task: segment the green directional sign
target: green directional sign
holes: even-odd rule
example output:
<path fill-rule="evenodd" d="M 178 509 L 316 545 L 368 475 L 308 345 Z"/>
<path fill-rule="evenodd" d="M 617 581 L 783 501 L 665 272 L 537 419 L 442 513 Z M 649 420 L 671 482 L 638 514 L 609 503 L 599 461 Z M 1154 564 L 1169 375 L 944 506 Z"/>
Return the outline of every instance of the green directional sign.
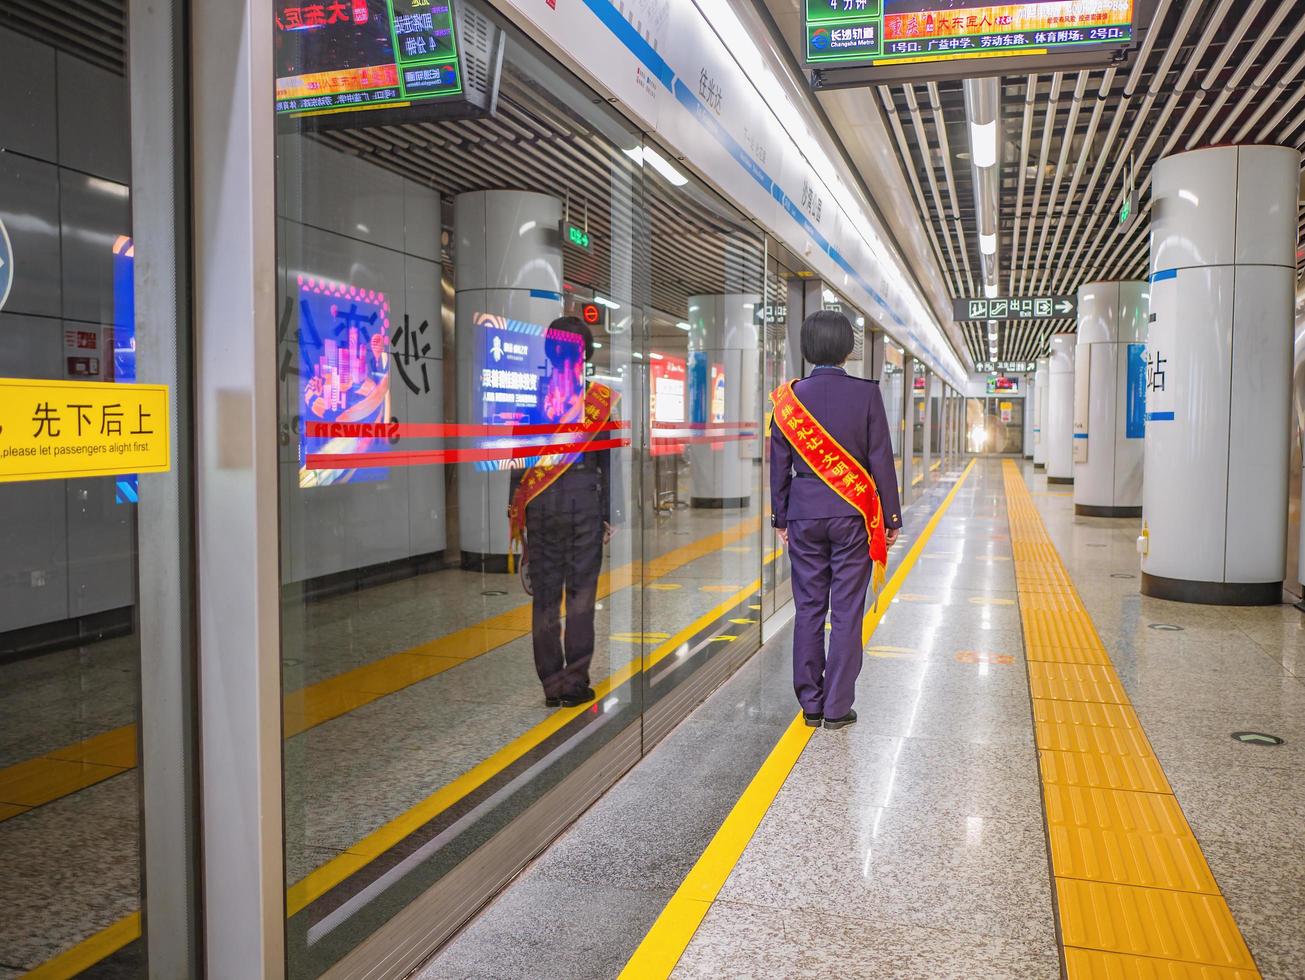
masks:
<path fill-rule="evenodd" d="M 589 233 L 581 227 L 571 223 L 567 223 L 565 228 L 567 241 L 574 246 L 585 250 L 589 250 L 591 245 L 591 241 Z"/>
<path fill-rule="evenodd" d="M 961 298 L 953 300 L 955 321 L 988 320 L 1044 320 L 1076 317 L 1077 307 L 1075 298 L 1066 296 L 1038 296 L 1030 297 Z"/>

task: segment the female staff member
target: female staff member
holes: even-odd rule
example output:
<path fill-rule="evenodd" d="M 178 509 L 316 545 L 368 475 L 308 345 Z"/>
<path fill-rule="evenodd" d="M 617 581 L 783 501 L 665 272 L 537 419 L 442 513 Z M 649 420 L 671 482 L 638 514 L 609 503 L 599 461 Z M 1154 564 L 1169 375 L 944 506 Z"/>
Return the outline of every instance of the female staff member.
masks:
<path fill-rule="evenodd" d="M 772 395 L 775 405 L 771 433 L 772 522 L 790 553 L 795 608 L 794 643 L 794 686 L 808 726 L 836 729 L 855 723 L 855 682 L 862 665 L 861 631 L 867 587 L 873 578 L 879 590 L 889 547 L 896 541 L 901 526 L 899 496 L 889 429 L 879 384 L 850 376 L 842 368 L 855 346 L 852 325 L 842 313 L 822 310 L 807 317 L 800 330 L 803 359 L 815 366 L 807 378 L 782 386 Z M 825 619 L 832 609 L 828 656 L 825 650 Z"/>

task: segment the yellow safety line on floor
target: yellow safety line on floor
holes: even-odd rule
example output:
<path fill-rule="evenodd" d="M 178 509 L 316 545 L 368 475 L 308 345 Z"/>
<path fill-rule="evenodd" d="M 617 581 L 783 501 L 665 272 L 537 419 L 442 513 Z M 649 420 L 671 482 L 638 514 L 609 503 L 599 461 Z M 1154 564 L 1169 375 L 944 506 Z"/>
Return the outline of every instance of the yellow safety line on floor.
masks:
<path fill-rule="evenodd" d="M 284 695 L 284 735 L 288 738 L 427 679 L 530 634 L 530 603 L 526 603 L 408 650 L 390 655 Z M 0 770 L 0 822 L 61 798 L 136 767 L 137 730 L 134 722 Z M 691 542 L 642 564 L 643 582 L 652 582 L 759 529 L 760 518 L 748 518 L 730 528 Z M 599 577 L 599 600 L 634 583 L 640 564 L 633 561 Z"/>
<path fill-rule="evenodd" d="M 815 730 L 808 727 L 799 711 L 667 904 L 619 975 L 622 980 L 652 980 L 670 975 L 750 841 Z M 972 459 L 931 518 L 879 596 L 879 601 L 863 620 L 863 646 L 867 645 L 870 637 L 923 550 L 938 523 L 976 462 Z"/>
<path fill-rule="evenodd" d="M 593 710 L 594 702 L 574 707 L 560 709 L 463 774 L 386 823 L 287 889 L 287 916 L 293 916 L 399 842 L 489 781 L 585 711 Z M 141 936 L 140 912 L 135 912 L 51 959 L 27 976 L 68 978 L 118 950 Z M 647 653 L 642 659 L 642 670 L 647 671 L 708 626 L 744 604 L 762 585 L 761 579 L 756 579 Z M 640 662 L 637 657 L 594 686 L 597 702 L 640 671 Z M 772 563 L 781 552 L 776 549 L 764 555 L 763 566 Z"/>
<path fill-rule="evenodd" d="M 88 969 L 138 937 L 141 932 L 141 917 L 139 912 L 133 912 L 68 950 L 58 955 L 23 975 L 24 980 L 67 980 Z"/>
<path fill-rule="evenodd" d="M 1189 977 L 1205 980 L 1248 980 L 1259 977 L 1254 961 L 1149 743 L 1100 638 L 1048 534 L 1017 464 L 1007 459 L 1002 466 L 1027 660 L 1047 829 L 1067 980 L 1174 980 Z"/>

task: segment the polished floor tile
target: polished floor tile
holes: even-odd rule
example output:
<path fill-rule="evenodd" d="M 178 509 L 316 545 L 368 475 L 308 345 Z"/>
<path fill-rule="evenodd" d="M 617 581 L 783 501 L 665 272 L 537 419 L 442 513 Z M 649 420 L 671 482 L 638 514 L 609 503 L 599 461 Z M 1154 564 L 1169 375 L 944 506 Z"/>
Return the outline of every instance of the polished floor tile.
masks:
<path fill-rule="evenodd" d="M 1044 944 L 970 933 L 956 928 L 930 929 L 889 922 L 875 922 L 845 916 L 842 909 L 831 906 L 821 911 L 782 911 L 720 900 L 714 904 L 673 973 L 673 978 L 798 978 L 802 980 L 835 977 L 893 980 L 970 980 L 977 977 L 1010 980 L 1053 980 L 1060 976 L 1058 955 Z"/>

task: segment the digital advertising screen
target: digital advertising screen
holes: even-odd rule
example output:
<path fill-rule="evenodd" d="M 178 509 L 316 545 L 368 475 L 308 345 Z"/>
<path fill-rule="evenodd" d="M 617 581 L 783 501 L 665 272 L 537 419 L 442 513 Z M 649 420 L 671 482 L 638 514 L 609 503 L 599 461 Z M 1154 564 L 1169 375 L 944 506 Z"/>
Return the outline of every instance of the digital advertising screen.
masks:
<path fill-rule="evenodd" d="M 682 426 L 686 421 L 686 362 L 682 359 L 654 352 L 650 366 L 651 383 L 650 388 L 650 412 L 654 426 Z M 655 456 L 676 454 L 681 448 L 673 438 L 660 438 L 655 430 L 651 446 L 651 454 Z"/>
<path fill-rule="evenodd" d="M 924 61 L 969 61 L 1008 57 L 1014 54 L 1035 57 L 1095 48 L 1117 48 L 1133 42 L 1135 0 L 1035 0 L 1031 2 L 998 4 L 955 0 L 805 0 L 806 61 L 814 65 L 888 67 Z"/>
<path fill-rule="evenodd" d="M 298 279 L 298 340 L 300 352 L 299 411 L 304 423 L 300 428 L 299 485 L 303 488 L 385 480 L 389 470 L 383 466 L 346 469 L 307 468 L 308 455 L 383 453 L 389 451 L 388 428 L 391 418 L 391 356 L 389 350 L 389 305 L 382 293 L 301 275 Z M 307 435 L 307 423 L 350 423 L 344 435 L 325 437 Z"/>
<path fill-rule="evenodd" d="M 276 113 L 288 115 L 312 115 L 401 106 L 462 93 L 452 0 L 329 0 L 307 3 L 296 0 L 275 0 Z"/>
<path fill-rule="evenodd" d="M 987 378 L 987 393 L 991 395 L 998 394 L 1014 394 L 1019 392 L 1019 380 L 1015 378 L 1001 376 Z"/>
<path fill-rule="evenodd" d="M 516 426 L 558 426 L 583 421 L 586 370 L 584 338 L 578 334 L 493 314 L 475 313 L 474 326 L 479 353 L 478 386 L 482 422 L 487 425 Z M 533 435 L 506 435 L 482 440 L 481 447 L 512 449 L 535 442 L 542 445 L 557 441 L 557 435 L 545 433 Z M 540 457 L 527 457 L 476 463 L 479 469 L 502 469 L 534 465 Z"/>

